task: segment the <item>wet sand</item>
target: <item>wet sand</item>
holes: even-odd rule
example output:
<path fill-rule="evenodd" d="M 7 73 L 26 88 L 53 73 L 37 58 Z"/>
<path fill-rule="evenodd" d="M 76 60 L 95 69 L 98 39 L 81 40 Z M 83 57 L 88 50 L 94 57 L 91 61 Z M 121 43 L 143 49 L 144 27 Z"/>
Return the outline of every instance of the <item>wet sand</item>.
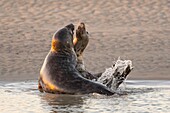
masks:
<path fill-rule="evenodd" d="M 94 0 L 90 1 L 72 0 L 65 1 L 39 0 L 13 0 L 9 1 L 5 0 L 1 0 L 0 3 L 0 72 L 0 81 L 11 81 L 34 80 L 38 78 L 40 69 L 44 59 L 50 49 L 51 37 L 56 30 L 70 23 L 76 24 L 82 21 L 87 24 L 87 29 L 90 34 L 90 42 L 84 54 L 85 64 L 89 71 L 95 73 L 104 71 L 106 68 L 111 66 L 113 60 L 116 60 L 119 56 L 123 59 L 129 59 L 133 61 L 134 69 L 128 79 L 161 79 L 170 80 L 170 12 L 170 1 L 166 0 L 162 1 L 158 0 L 149 0 L 133 1 L 127 0 L 123 1 L 101 0 L 100 1 Z"/>

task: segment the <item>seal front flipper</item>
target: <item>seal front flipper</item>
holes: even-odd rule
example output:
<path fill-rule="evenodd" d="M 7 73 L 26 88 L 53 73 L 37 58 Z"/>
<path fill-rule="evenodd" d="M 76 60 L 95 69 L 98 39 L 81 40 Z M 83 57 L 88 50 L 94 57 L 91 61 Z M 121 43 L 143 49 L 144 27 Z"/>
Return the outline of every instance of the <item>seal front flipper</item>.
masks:
<path fill-rule="evenodd" d="M 86 48 L 89 41 L 89 38 L 86 30 L 85 25 L 84 23 L 80 23 L 77 28 L 76 31 L 76 36 L 73 41 L 74 45 L 74 49 L 77 56 L 77 66 L 76 66 L 78 70 L 85 70 L 85 68 L 83 58 L 83 53 L 85 49 Z"/>
<path fill-rule="evenodd" d="M 43 92 L 43 89 L 40 82 L 41 80 L 39 78 L 38 83 L 38 90 L 41 92 Z"/>
<path fill-rule="evenodd" d="M 76 36 L 73 41 L 74 45 L 74 49 L 77 56 L 77 62 L 76 69 L 80 72 L 83 77 L 91 80 L 97 80 L 97 77 L 92 74 L 86 70 L 83 59 L 83 53 L 88 44 L 89 40 L 89 36 L 87 31 L 86 30 L 85 24 L 82 22 L 80 23 L 79 23 L 77 28 L 76 31 Z"/>

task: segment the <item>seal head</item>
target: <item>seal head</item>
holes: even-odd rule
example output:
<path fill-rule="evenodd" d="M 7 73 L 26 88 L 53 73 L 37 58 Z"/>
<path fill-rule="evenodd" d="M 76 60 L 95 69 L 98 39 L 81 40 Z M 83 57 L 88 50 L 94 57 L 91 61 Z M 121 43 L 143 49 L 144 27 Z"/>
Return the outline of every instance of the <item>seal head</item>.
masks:
<path fill-rule="evenodd" d="M 73 33 L 74 29 L 74 25 L 72 24 L 70 24 L 66 26 L 55 33 L 52 39 L 51 50 L 55 52 L 59 52 L 59 51 L 61 52 L 67 50 L 71 50 L 73 47 L 73 37 L 74 31 Z"/>

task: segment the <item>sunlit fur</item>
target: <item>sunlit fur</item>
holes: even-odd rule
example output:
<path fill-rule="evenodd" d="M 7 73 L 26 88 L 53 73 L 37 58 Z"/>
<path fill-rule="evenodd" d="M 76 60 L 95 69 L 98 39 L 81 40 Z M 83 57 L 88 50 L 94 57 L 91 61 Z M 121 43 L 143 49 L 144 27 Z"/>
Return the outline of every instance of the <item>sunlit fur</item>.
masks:
<path fill-rule="evenodd" d="M 76 36 L 73 40 L 73 41 L 74 46 L 77 42 L 78 40 Z"/>
<path fill-rule="evenodd" d="M 51 50 L 52 52 L 56 52 L 57 51 L 56 48 L 57 50 L 56 46 L 58 42 L 58 40 L 53 39 L 51 45 Z"/>

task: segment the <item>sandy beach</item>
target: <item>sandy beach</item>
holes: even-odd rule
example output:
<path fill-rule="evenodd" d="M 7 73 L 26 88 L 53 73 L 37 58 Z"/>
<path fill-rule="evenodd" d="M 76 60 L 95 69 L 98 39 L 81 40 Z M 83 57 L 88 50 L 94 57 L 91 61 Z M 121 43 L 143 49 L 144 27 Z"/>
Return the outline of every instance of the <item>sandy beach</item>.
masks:
<path fill-rule="evenodd" d="M 88 31 L 90 35 L 90 42 L 84 54 L 85 65 L 88 70 L 93 73 L 102 72 L 107 68 L 111 66 L 113 61 L 119 57 L 123 59 L 127 59 L 132 60 L 134 69 L 130 74 L 128 79 L 161 80 L 170 80 L 170 0 L 147 0 L 135 1 L 127 0 L 123 1 L 115 0 L 117 1 L 109 0 L 92 0 L 88 1 L 76 0 L 66 0 L 68 1 L 61 0 L 57 1 L 49 0 L 1 0 L 0 3 L 0 73 L 0 81 L 13 81 L 34 80 L 38 80 L 39 72 L 45 57 L 50 49 L 51 39 L 54 32 L 64 26 L 70 23 L 76 24 L 80 22 L 85 22 Z"/>

